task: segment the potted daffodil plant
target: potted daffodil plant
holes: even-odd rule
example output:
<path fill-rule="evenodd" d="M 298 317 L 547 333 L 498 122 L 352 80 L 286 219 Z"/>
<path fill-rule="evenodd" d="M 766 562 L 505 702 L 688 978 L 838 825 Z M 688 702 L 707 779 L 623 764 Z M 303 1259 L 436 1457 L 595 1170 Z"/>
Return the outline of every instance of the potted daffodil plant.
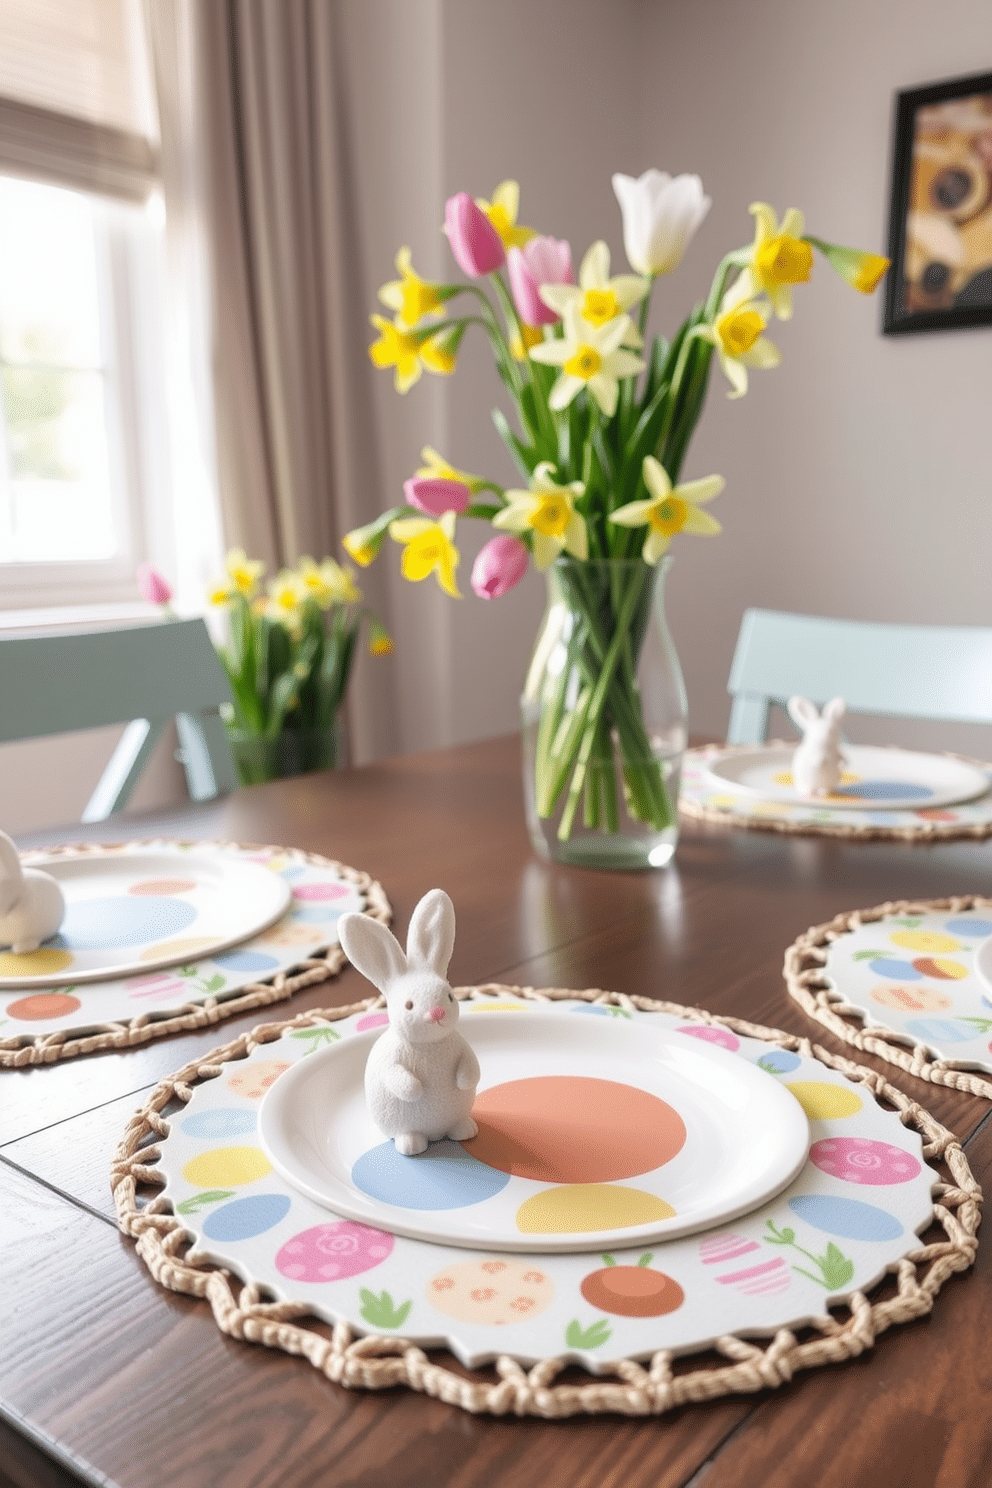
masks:
<path fill-rule="evenodd" d="M 283 570 L 262 589 L 265 565 L 237 548 L 228 553 L 224 575 L 210 589 L 209 601 L 226 612 L 226 640 L 216 648 L 229 680 L 233 701 L 224 718 L 242 785 L 334 766 L 337 760 L 337 717 L 348 683 L 359 633 L 367 625 L 369 650 L 378 656 L 392 651 L 392 641 L 379 620 L 364 605 L 351 568 L 327 557 L 320 564 L 305 556 L 293 570 Z"/>
<path fill-rule="evenodd" d="M 629 270 L 614 274 L 608 245 L 597 240 L 584 252 L 576 276 L 570 245 L 518 223 L 519 191 L 514 181 L 503 182 L 488 200 L 459 193 L 447 201 L 444 230 L 463 281 L 435 283 L 418 276 L 408 246 L 396 255 L 397 277 L 378 292 L 390 316 L 372 315 L 377 337 L 368 350 L 375 366 L 393 369 L 397 391 L 406 392 L 423 374 L 450 375 L 470 327 L 485 333 L 516 415 L 515 428 L 499 408 L 492 417 L 521 474 L 513 488 L 456 468 L 430 447 L 404 486 L 404 501 L 345 538 L 346 550 L 361 566 L 372 562 L 388 540 L 400 546 L 402 574 L 414 582 L 433 574 L 446 593 L 459 598 L 456 528 L 462 518 L 476 518 L 495 529 L 471 570 L 472 589 L 483 598 L 499 598 L 519 582 L 531 562 L 549 577 L 549 604 L 523 690 L 525 785 L 530 832 L 538 853 L 574 862 L 612 866 L 662 865 L 674 851 L 679 772 L 686 741 L 685 694 L 662 606 L 662 581 L 673 538 L 720 532 L 709 505 L 725 486 L 719 474 L 682 480 L 682 468 L 715 361 L 734 400 L 745 396 L 752 372 L 774 369 L 782 358 L 768 332 L 774 320 L 792 317 L 794 292 L 809 281 L 817 253 L 854 288 L 871 294 L 886 271 L 887 259 L 809 235 L 801 211 L 753 204 L 753 237 L 721 258 L 705 300 L 693 308 L 670 338 L 644 339 L 654 281 L 676 269 L 711 204 L 698 177 L 650 170 L 638 179 L 614 175 Z"/>

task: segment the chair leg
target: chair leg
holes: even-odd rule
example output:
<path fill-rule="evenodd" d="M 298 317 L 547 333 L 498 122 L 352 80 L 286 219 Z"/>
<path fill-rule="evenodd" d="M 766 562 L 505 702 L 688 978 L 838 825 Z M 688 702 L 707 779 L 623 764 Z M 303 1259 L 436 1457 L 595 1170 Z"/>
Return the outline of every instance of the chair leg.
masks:
<path fill-rule="evenodd" d="M 176 715 L 176 725 L 180 746 L 177 756 L 184 767 L 189 794 L 192 800 L 206 800 L 234 789 L 236 784 L 231 753 L 222 721 L 216 714 L 197 715 L 182 713 Z"/>
<path fill-rule="evenodd" d="M 146 719 L 136 719 L 128 724 L 82 815 L 82 822 L 91 822 L 104 820 L 125 806 L 162 732 L 164 720 L 152 722 Z"/>
<path fill-rule="evenodd" d="M 765 742 L 768 724 L 770 700 L 766 697 L 741 694 L 734 696 L 727 738 L 727 742 L 733 744 L 756 743 Z"/>

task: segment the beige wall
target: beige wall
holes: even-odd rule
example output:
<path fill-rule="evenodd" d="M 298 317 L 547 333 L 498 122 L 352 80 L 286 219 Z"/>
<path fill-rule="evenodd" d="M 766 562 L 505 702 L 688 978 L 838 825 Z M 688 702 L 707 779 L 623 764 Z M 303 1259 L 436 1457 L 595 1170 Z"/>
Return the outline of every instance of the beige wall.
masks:
<path fill-rule="evenodd" d="M 681 543 L 672 575 L 670 617 L 687 678 L 693 728 L 721 736 L 728 716 L 725 683 L 741 613 L 749 605 L 859 618 L 989 625 L 992 621 L 992 474 L 988 436 L 992 357 L 992 329 L 886 337 L 879 335 L 880 304 L 853 293 L 819 260 L 810 285 L 797 291 L 795 320 L 773 332 L 784 356 L 780 370 L 754 375 L 748 398 L 728 403 L 715 373 L 707 409 L 684 468 L 689 477 L 721 471 L 728 485 L 716 508 L 726 530 L 719 540 Z M 987 0 L 948 0 L 936 10 L 929 0 L 832 0 L 829 5 L 768 0 L 640 0 L 640 122 L 636 166 L 699 171 L 715 204 L 687 262 L 658 299 L 667 325 L 703 287 L 724 248 L 750 239 L 749 201 L 803 207 L 812 233 L 880 251 L 886 243 L 893 91 L 992 66 L 992 17 Z M 989 752 L 988 730 L 929 736 Z M 906 742 L 924 735 L 900 727 Z"/>

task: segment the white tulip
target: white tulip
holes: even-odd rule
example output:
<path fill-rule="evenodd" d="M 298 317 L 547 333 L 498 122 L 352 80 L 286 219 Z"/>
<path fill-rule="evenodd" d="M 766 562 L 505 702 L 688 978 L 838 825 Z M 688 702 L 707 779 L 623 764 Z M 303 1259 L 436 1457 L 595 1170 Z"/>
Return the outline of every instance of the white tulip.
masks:
<path fill-rule="evenodd" d="M 674 177 L 652 168 L 637 179 L 620 174 L 613 174 L 612 182 L 622 213 L 625 251 L 631 267 L 639 274 L 654 275 L 671 272 L 678 266 L 690 241 L 711 206 L 711 199 L 704 195 L 701 180 L 698 176 L 685 174 Z"/>

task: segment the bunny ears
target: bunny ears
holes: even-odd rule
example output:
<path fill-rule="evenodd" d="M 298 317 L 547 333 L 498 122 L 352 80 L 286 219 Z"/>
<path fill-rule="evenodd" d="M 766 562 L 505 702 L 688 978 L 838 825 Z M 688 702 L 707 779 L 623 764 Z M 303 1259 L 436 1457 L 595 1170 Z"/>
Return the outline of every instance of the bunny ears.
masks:
<path fill-rule="evenodd" d="M 429 971 L 444 978 L 453 951 L 455 934 L 455 916 L 452 901 L 442 889 L 433 889 L 423 896 L 413 911 L 408 931 L 406 955 L 390 931 L 380 923 L 363 914 L 353 913 L 342 915 L 338 922 L 339 941 L 350 961 L 381 992 L 386 993 L 390 984 L 410 971 Z"/>
<path fill-rule="evenodd" d="M 821 720 L 830 723 L 836 723 L 844 715 L 846 708 L 844 699 L 838 696 L 828 701 L 824 706 L 821 714 L 814 703 L 804 697 L 794 696 L 788 700 L 787 709 L 790 717 L 803 732 Z"/>

